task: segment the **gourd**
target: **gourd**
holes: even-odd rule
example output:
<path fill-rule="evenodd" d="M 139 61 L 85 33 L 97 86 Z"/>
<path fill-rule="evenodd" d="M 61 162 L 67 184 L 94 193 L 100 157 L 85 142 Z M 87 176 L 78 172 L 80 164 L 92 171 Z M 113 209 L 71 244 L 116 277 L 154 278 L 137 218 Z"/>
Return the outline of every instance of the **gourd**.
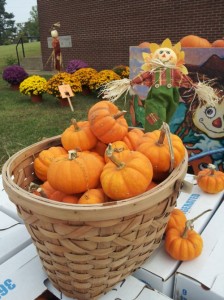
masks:
<path fill-rule="evenodd" d="M 214 194 L 218 193 L 224 190 L 224 173 L 220 171 L 217 171 L 215 166 L 212 164 L 208 164 L 207 168 L 204 169 L 198 172 L 198 174 L 196 177 L 197 183 L 199 187 L 200 187 L 202 191 L 207 193 Z"/>
<path fill-rule="evenodd" d="M 165 123 L 160 130 L 153 130 L 155 131 L 145 133 L 140 140 L 138 145 L 137 150 L 145 155 L 151 161 L 153 168 L 153 181 L 160 182 L 164 180 L 170 173 L 173 169 L 179 165 L 184 158 L 186 152 L 185 147 L 181 139 L 177 135 L 169 133 L 168 125 Z"/>
<path fill-rule="evenodd" d="M 138 144 L 140 139 L 144 134 L 143 130 L 142 130 L 138 128 L 134 128 L 132 129 L 124 136 L 123 141 L 126 143 L 130 150 L 136 150 Z"/>
<path fill-rule="evenodd" d="M 67 157 L 59 157 L 51 163 L 48 170 L 47 175 L 48 180 L 51 186 L 57 190 L 61 191 L 67 194 L 73 194 L 85 192 L 89 189 L 99 187 L 100 179 L 100 175 L 103 169 L 104 165 L 104 160 L 101 156 L 96 153 L 92 153 L 88 151 L 78 152 L 70 149 Z"/>
<path fill-rule="evenodd" d="M 122 140 L 125 135 L 127 134 L 128 130 L 128 125 L 124 115 L 127 111 L 120 111 L 116 105 L 111 102 L 107 101 L 100 101 L 94 105 L 89 109 L 88 116 L 88 120 L 90 124 L 90 127 L 93 133 L 98 139 L 104 143 L 108 144 L 114 142 L 118 140 Z"/>
<path fill-rule="evenodd" d="M 183 232 L 187 219 L 183 211 L 177 208 L 176 208 L 171 212 L 166 228 L 166 232 L 171 228 L 176 228 L 180 231 Z"/>
<path fill-rule="evenodd" d="M 216 40 L 212 43 L 212 47 L 224 47 L 224 39 L 220 39 Z"/>
<path fill-rule="evenodd" d="M 184 261 L 191 260 L 197 257 L 201 254 L 203 247 L 203 241 L 200 235 L 194 230 L 193 229 L 193 225 L 194 221 L 210 210 L 206 210 L 195 218 L 186 221 L 184 229 L 182 230 L 177 226 L 178 227 L 173 227 L 169 228 L 166 232 L 165 239 L 165 249 L 168 254 L 173 258 L 177 260 Z"/>
<path fill-rule="evenodd" d="M 67 153 L 67 152 L 63 147 L 59 146 L 57 147 L 50 147 L 49 149 L 43 150 L 39 153 L 38 157 L 35 158 L 34 163 L 34 170 L 36 175 L 40 180 L 45 181 L 47 180 L 47 171 L 50 164 L 53 160 L 55 158 L 61 155 L 66 155 Z"/>
<path fill-rule="evenodd" d="M 78 196 L 74 195 L 68 195 L 63 192 L 56 190 L 50 185 L 48 181 L 45 181 L 42 185 L 38 185 L 33 183 L 31 183 L 30 187 L 30 191 L 34 193 L 36 195 L 41 196 L 48 199 L 57 201 L 61 202 L 72 203 L 74 204 L 78 202 Z"/>
<path fill-rule="evenodd" d="M 106 155 L 110 158 L 110 162 L 106 163 L 101 174 L 100 179 L 102 187 L 106 195 L 113 200 L 118 200 L 130 198 L 138 195 L 145 192 L 152 179 L 153 173 L 152 167 L 151 163 L 147 157 L 140 152 L 136 151 L 125 150 L 119 153 L 115 156 L 113 153 L 113 148 L 111 151 L 111 147 L 108 147 L 106 151 Z"/>
<path fill-rule="evenodd" d="M 188 47 L 205 48 L 210 48 L 212 46 L 210 42 L 206 39 L 195 35 L 186 35 L 188 36 L 184 36 L 180 41 L 182 47 Z"/>
<path fill-rule="evenodd" d="M 97 142 L 97 138 L 96 137 L 92 132 L 90 128 L 89 123 L 88 121 L 82 121 L 78 122 L 73 118 L 71 121 L 72 125 L 67 128 L 62 134 L 61 137 L 61 141 L 62 145 L 66 150 L 70 150 L 77 149 L 81 151 L 89 150 L 95 146 Z"/>
<path fill-rule="evenodd" d="M 114 149 L 113 150 L 114 155 L 117 155 L 115 154 L 121 152 L 125 150 L 130 150 L 126 143 L 123 141 L 116 141 L 114 142 L 109 144 L 109 147 L 113 148 L 110 150 Z M 110 160 L 109 156 L 108 158 L 105 152 L 104 156 L 105 162 L 111 161 Z"/>
<path fill-rule="evenodd" d="M 93 204 L 102 203 L 106 202 L 108 198 L 107 197 L 104 192 L 102 188 L 98 188 L 96 189 L 90 189 L 83 194 L 80 198 L 78 202 L 78 204 Z"/>

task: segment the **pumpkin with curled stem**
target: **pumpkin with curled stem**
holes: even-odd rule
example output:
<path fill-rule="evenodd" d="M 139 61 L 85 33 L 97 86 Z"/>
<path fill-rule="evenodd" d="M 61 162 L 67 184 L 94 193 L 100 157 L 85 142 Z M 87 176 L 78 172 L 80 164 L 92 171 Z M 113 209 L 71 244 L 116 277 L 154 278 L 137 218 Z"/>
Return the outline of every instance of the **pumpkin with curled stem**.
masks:
<path fill-rule="evenodd" d="M 90 128 L 89 123 L 88 121 L 82 121 L 78 122 L 73 118 L 71 121 L 72 125 L 65 129 L 61 136 L 61 141 L 62 145 L 67 151 L 70 150 L 77 149 L 81 151 L 89 150 L 95 146 L 96 146 L 97 140 L 96 136 L 93 134 Z"/>
<path fill-rule="evenodd" d="M 55 158 L 61 155 L 66 155 L 67 153 L 67 152 L 63 147 L 59 146 L 54 146 L 56 147 L 51 147 L 45 150 L 43 150 L 39 153 L 38 157 L 35 158 L 34 163 L 34 170 L 36 175 L 40 180 L 45 181 L 47 180 L 47 171 L 50 164 L 53 160 Z"/>
<path fill-rule="evenodd" d="M 166 231 L 165 238 L 165 249 L 168 254 L 173 258 L 177 260 L 184 261 L 191 260 L 197 257 L 201 254 L 203 247 L 203 240 L 200 235 L 193 229 L 193 224 L 195 220 L 196 220 L 209 211 L 212 211 L 209 209 L 200 214 L 194 218 L 186 221 L 185 224 L 184 229 L 180 230 L 179 226 L 170 228 Z"/>
<path fill-rule="evenodd" d="M 125 150 L 115 155 L 113 154 L 113 150 L 110 144 L 109 144 L 105 154 L 110 158 L 110 162 L 106 163 L 101 174 L 100 179 L 102 187 L 106 195 L 113 200 L 120 200 L 130 198 L 138 195 L 146 191 L 148 186 L 152 180 L 153 172 L 151 163 L 147 157 L 140 152 L 136 151 Z"/>
<path fill-rule="evenodd" d="M 198 185 L 201 189 L 203 191 L 206 193 L 214 194 L 224 191 L 224 173 L 221 171 L 217 171 L 215 165 L 211 164 L 208 164 L 207 168 L 204 169 L 198 172 L 198 174 L 196 177 L 197 183 Z"/>
<path fill-rule="evenodd" d="M 114 142 L 118 140 L 122 140 L 125 135 L 127 134 L 128 130 L 128 125 L 124 115 L 127 111 L 120 111 L 116 105 L 111 102 L 102 100 L 98 102 L 92 106 L 89 110 L 88 115 L 88 120 L 90 124 L 90 127 L 93 133 L 98 139 L 104 143 L 108 144 Z"/>
<path fill-rule="evenodd" d="M 59 157 L 53 161 L 49 167 L 47 174 L 48 181 L 52 187 L 67 194 L 75 194 L 84 192 L 89 189 L 98 187 L 100 182 L 100 175 L 103 169 L 105 163 L 103 158 L 99 154 L 88 151 L 78 152 L 70 149 L 67 157 Z"/>

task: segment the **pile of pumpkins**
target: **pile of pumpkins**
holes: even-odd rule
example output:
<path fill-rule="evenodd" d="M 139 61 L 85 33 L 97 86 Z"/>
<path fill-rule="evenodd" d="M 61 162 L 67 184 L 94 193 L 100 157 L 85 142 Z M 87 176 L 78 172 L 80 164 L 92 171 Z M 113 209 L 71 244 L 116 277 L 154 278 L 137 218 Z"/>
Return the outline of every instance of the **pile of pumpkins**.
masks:
<path fill-rule="evenodd" d="M 224 38 L 221 38 L 216 40 L 212 42 L 209 41 L 205 38 L 195 35 L 187 35 L 180 39 L 181 46 L 185 48 L 221 48 L 219 47 L 223 48 L 224 46 Z M 146 48 L 150 46 L 150 43 L 148 42 L 143 42 L 138 45 L 138 46 L 142 48 Z"/>
<path fill-rule="evenodd" d="M 40 185 L 32 184 L 30 191 L 36 194 L 46 198 L 58 201 L 77 204 L 92 204 L 127 199 L 137 196 L 156 186 L 157 184 L 166 179 L 170 172 L 171 159 L 169 143 L 166 133 L 163 129 L 145 133 L 139 128 L 129 128 L 128 124 L 124 116 L 125 112 L 120 110 L 115 104 L 109 101 L 102 100 L 91 106 L 88 112 L 88 119 L 84 121 L 71 120 L 71 124 L 60 136 L 61 144 L 41 151 L 34 161 L 34 170 L 36 175 L 41 181 Z M 176 134 L 170 134 L 171 141 L 174 155 L 173 168 L 177 167 L 184 159 L 186 152 L 185 147 L 181 139 Z"/>

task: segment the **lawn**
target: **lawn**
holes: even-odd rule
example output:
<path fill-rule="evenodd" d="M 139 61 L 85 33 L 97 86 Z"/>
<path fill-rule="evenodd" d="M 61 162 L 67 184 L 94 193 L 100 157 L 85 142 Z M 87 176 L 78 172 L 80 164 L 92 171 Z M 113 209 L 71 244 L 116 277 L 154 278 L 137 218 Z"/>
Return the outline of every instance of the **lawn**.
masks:
<path fill-rule="evenodd" d="M 86 95 L 79 94 L 71 99 L 74 109 L 73 113 L 69 107 L 61 107 L 59 101 L 53 96 L 45 94 L 43 97 L 43 102 L 36 104 L 32 103 L 29 97 L 19 93 L 21 92 L 11 90 L 9 86 L 0 81 L 0 130 L 1 134 L 0 143 L 0 168 L 9 157 L 18 151 L 28 146 L 45 138 L 61 134 L 70 124 L 71 117 L 74 117 L 78 120 L 86 120 L 88 109 L 99 100 L 94 94 Z"/>
<path fill-rule="evenodd" d="M 0 56 L 0 72 L 2 72 L 3 68 L 10 62 L 12 62 L 17 63 L 16 46 L 16 44 L 12 44 L 14 45 L 4 45 L 0 46 L 0 51 L 1 55 Z M 40 42 L 33 42 L 31 43 L 24 43 L 24 47 L 25 57 L 32 57 L 41 56 Z M 18 53 L 20 61 L 23 59 L 22 47 L 21 44 L 19 44 L 17 50 L 18 48 Z"/>
<path fill-rule="evenodd" d="M 7 56 L 13 54 L 15 50 L 15 45 L 11 45 L 9 46 L 0 46 L 1 57 L 0 64 L 0 130 L 1 134 L 0 139 L 0 174 L 3 165 L 8 158 L 20 150 L 34 143 L 46 138 L 61 134 L 70 125 L 70 121 L 72 117 L 76 118 L 78 121 L 87 119 L 87 115 L 89 108 L 99 100 L 95 94 L 85 95 L 80 93 L 71 99 L 74 109 L 73 113 L 69 107 L 61 107 L 59 101 L 53 96 L 46 94 L 43 95 L 43 102 L 38 104 L 32 103 L 29 97 L 20 93 L 21 92 L 11 90 L 10 85 L 2 79 L 2 71 L 4 67 L 4 63 Z M 27 57 L 36 56 L 39 50 L 40 45 L 39 42 L 25 44 Z M 123 101 L 116 103 L 122 109 L 126 109 L 123 104 Z M 47 80 L 51 75 L 46 75 Z"/>

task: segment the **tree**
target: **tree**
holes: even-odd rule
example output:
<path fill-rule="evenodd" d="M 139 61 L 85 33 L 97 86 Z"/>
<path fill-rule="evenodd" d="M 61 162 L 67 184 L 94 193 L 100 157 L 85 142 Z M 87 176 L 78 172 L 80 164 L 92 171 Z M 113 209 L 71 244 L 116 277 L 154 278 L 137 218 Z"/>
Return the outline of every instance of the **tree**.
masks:
<path fill-rule="evenodd" d="M 12 19 L 14 19 L 14 15 L 13 13 L 9 13 L 5 11 L 5 7 L 6 1 L 4 0 L 0 0 L 0 45 L 8 44 L 11 43 L 14 38 L 16 32 L 15 21 Z"/>
<path fill-rule="evenodd" d="M 39 40 L 39 26 L 38 17 L 37 6 L 32 6 L 32 10 L 30 12 L 30 17 L 27 22 L 23 23 L 17 23 L 17 30 L 18 36 L 23 37 L 24 41 L 28 41 L 31 37 L 31 39 L 35 38 L 35 39 Z"/>

